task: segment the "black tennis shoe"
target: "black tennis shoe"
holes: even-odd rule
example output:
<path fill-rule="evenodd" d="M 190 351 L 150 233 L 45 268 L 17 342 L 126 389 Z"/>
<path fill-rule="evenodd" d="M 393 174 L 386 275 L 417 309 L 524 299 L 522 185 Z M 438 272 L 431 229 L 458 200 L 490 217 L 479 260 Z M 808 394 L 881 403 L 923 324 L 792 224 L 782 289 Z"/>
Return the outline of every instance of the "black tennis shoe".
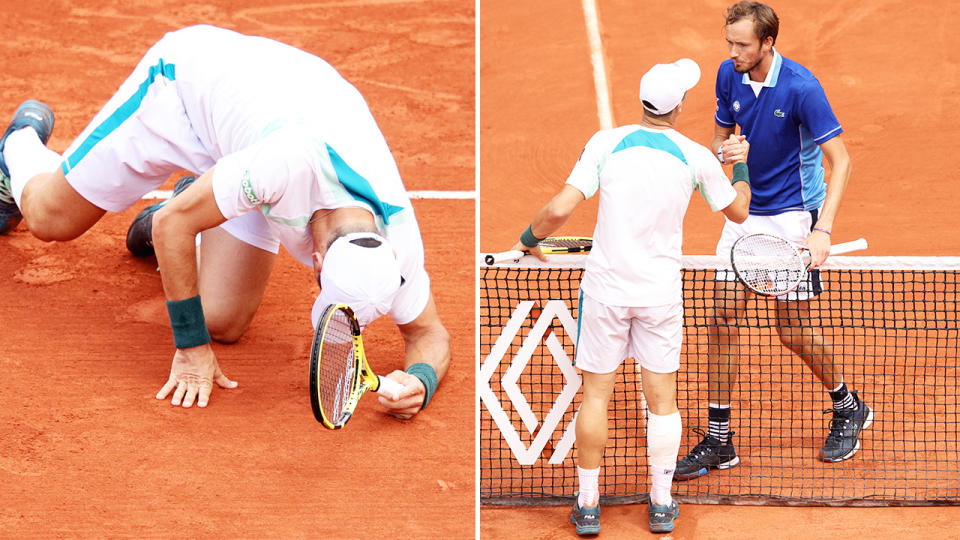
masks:
<path fill-rule="evenodd" d="M 126 247 L 135 257 L 147 257 L 155 254 L 152 237 L 152 225 L 153 215 L 170 200 L 168 199 L 146 207 L 135 217 L 128 230 L 126 238 Z M 190 174 L 180 178 L 175 185 L 171 199 L 180 193 L 192 184 L 196 178 Z"/>
<path fill-rule="evenodd" d="M 580 507 L 578 499 L 575 503 L 571 512 L 570 518 L 571 522 L 575 525 L 577 534 L 581 536 L 594 535 L 600 533 L 600 509 L 599 505 L 585 508 Z"/>
<path fill-rule="evenodd" d="M 728 469 L 738 465 L 740 461 L 732 441 L 735 432 L 729 431 L 726 443 L 721 443 L 717 438 L 707 435 L 702 430 L 696 429 L 694 431 L 704 436 L 701 442 L 696 445 L 684 458 L 678 461 L 674 474 L 674 480 L 688 480 L 705 475 L 712 469 Z"/>
<path fill-rule="evenodd" d="M 856 404 L 856 408 L 846 409 L 827 409 L 823 413 L 832 413 L 828 435 L 819 457 L 823 462 L 837 462 L 851 458 L 862 447 L 859 438 L 862 431 L 870 426 L 873 420 L 873 410 L 859 399 L 856 392 L 852 392 Z"/>
<path fill-rule="evenodd" d="M 679 515 L 679 508 L 676 500 L 673 500 L 670 505 L 656 505 L 652 502 L 648 503 L 649 526 L 650 531 L 655 533 L 670 532 L 674 530 L 674 521 Z"/>
<path fill-rule="evenodd" d="M 54 115 L 50 106 L 35 100 L 27 100 L 17 108 L 10 123 L 0 140 L 0 235 L 7 235 L 22 219 L 22 215 L 14 200 L 10 184 L 9 171 L 3 156 L 3 150 L 7 139 L 10 134 L 25 127 L 32 127 L 37 133 L 44 145 L 48 141 L 54 126 Z"/>

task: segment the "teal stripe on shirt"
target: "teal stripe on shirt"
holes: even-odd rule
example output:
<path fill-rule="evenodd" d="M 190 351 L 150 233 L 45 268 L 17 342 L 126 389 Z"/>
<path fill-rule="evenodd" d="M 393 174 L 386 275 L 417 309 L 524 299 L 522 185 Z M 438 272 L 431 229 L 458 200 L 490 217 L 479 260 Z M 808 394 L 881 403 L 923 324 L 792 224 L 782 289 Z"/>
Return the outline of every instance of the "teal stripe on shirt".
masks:
<path fill-rule="evenodd" d="M 73 168 L 87 155 L 92 148 L 116 129 L 138 110 L 149 88 L 159 75 L 169 80 L 175 80 L 175 64 L 169 64 L 160 59 L 158 63 L 150 68 L 146 80 L 141 84 L 136 92 L 94 130 L 62 164 L 61 169 L 65 175 Z"/>
<path fill-rule="evenodd" d="M 678 145 L 663 133 L 654 133 L 644 130 L 636 130 L 625 137 L 621 141 L 615 148 L 612 153 L 634 147 L 640 146 L 663 151 L 675 156 L 685 164 L 688 164 L 681 150 Z"/>
<path fill-rule="evenodd" d="M 381 216 L 385 224 L 389 224 L 390 216 L 404 209 L 381 201 L 367 180 L 349 166 L 328 143 L 326 147 L 339 181 L 354 199 L 367 203 L 373 210 L 375 214 Z"/>

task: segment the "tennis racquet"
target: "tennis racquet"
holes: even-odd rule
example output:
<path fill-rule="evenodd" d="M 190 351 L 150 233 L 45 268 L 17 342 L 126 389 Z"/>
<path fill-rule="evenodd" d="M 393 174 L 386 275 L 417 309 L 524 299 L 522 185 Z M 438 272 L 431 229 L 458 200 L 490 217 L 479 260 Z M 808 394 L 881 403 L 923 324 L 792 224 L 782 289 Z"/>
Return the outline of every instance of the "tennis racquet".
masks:
<path fill-rule="evenodd" d="M 592 247 L 592 237 L 561 236 L 557 237 L 547 237 L 537 245 L 543 254 L 559 254 L 589 252 Z M 529 250 L 511 250 L 505 252 L 486 254 L 484 258 L 485 263 L 489 265 L 495 264 L 501 262 L 518 259 L 523 256 L 529 254 Z"/>
<path fill-rule="evenodd" d="M 795 290 L 806 277 L 810 263 L 809 249 L 805 246 L 788 241 L 772 234 L 759 233 L 745 235 L 735 242 L 731 251 L 731 264 L 738 279 L 749 289 L 761 295 L 770 296 L 780 296 Z M 831 255 L 866 249 L 867 241 L 862 238 L 855 241 L 832 245 L 830 251 Z"/>
<path fill-rule="evenodd" d="M 344 304 L 332 304 L 326 307 L 320 318 L 312 345 L 310 360 L 310 382 L 311 404 L 315 419 L 329 429 L 342 428 L 351 417 L 361 396 L 368 390 L 372 390 L 392 399 L 396 399 L 403 387 L 400 383 L 372 372 L 367 361 L 362 342 L 360 326 L 352 310 Z"/>

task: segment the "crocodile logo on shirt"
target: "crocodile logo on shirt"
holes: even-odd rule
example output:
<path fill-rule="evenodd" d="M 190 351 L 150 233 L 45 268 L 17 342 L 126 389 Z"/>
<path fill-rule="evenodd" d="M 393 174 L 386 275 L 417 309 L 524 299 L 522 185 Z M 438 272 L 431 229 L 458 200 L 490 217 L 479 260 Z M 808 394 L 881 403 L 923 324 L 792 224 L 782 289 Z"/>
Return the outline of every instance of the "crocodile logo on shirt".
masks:
<path fill-rule="evenodd" d="M 258 205 L 261 201 L 254 191 L 251 183 L 249 170 L 244 172 L 241 182 L 241 187 L 244 195 L 251 205 Z"/>
<path fill-rule="evenodd" d="M 782 112 L 779 108 L 774 111 L 774 116 L 775 116 L 779 118 L 784 118 L 786 113 Z"/>

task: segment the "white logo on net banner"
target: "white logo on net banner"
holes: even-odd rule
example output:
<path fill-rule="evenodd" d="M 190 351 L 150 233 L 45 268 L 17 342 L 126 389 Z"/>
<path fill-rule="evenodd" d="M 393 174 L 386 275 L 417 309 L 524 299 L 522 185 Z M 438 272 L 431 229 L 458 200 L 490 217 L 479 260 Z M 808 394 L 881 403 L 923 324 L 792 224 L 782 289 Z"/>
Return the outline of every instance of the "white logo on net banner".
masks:
<path fill-rule="evenodd" d="M 536 303 L 532 301 L 522 301 L 517 306 L 482 365 L 480 371 L 480 397 L 520 465 L 533 465 L 539 457 L 580 387 L 581 379 L 558 338 L 553 332 L 543 339 L 556 317 L 572 340 L 577 340 L 577 325 L 563 301 L 553 300 L 547 302 L 536 322 L 501 379 L 501 385 L 529 434 L 537 433 L 529 447 L 525 445 L 489 383 L 514 339 Z M 567 382 L 541 424 L 516 383 L 542 340 Z M 549 459 L 549 464 L 561 464 L 571 449 L 575 439 L 576 413 Z"/>

